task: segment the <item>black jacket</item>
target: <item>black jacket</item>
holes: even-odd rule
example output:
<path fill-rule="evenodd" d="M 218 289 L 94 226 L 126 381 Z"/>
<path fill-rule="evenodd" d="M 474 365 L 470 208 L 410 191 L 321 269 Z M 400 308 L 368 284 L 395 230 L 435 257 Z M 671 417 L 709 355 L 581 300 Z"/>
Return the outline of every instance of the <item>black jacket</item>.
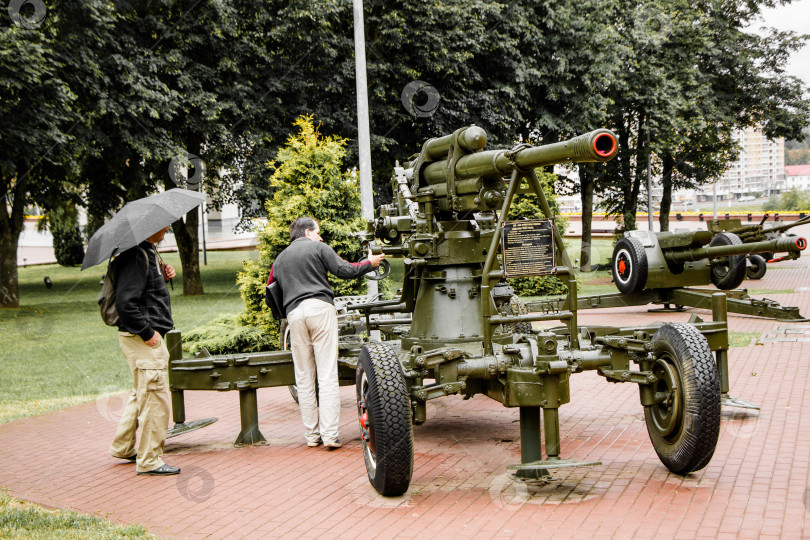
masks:
<path fill-rule="evenodd" d="M 119 330 L 139 335 L 145 341 L 151 339 L 156 331 L 162 336 L 173 328 L 173 324 L 170 301 L 170 295 L 158 263 L 157 254 L 153 245 L 145 240 L 138 246 L 147 252 L 147 258 L 137 246 L 122 253 L 115 261 L 116 283 L 116 309 L 120 318 Z"/>
<path fill-rule="evenodd" d="M 350 263 L 344 260 L 328 245 L 303 237 L 295 240 L 277 257 L 271 269 L 268 284 L 276 280 L 282 291 L 285 310 L 288 315 L 304 300 L 314 298 L 333 304 L 334 293 L 329 284 L 327 272 L 343 279 L 348 279 L 361 277 L 373 269 L 370 261 L 366 260 L 359 263 Z"/>

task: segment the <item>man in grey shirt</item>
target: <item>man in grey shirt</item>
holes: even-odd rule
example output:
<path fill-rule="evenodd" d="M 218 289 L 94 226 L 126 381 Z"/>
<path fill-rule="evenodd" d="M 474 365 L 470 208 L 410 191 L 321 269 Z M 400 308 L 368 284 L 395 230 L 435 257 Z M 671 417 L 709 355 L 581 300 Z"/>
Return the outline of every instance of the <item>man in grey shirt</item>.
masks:
<path fill-rule="evenodd" d="M 322 242 L 319 225 L 312 217 L 297 218 L 290 226 L 291 243 L 277 258 L 271 268 L 268 283 L 277 282 L 281 289 L 289 327 L 298 398 L 308 446 L 315 447 L 322 443 L 329 449 L 341 448 L 342 444 L 338 437 L 340 406 L 337 365 L 338 351 L 338 331 L 336 310 L 334 304 L 334 293 L 328 281 L 328 272 L 342 279 L 358 278 L 378 267 L 385 254 L 369 255 L 368 259 L 358 263 L 349 263 L 338 256 L 332 248 Z M 316 375 L 318 384 L 318 396 L 316 397 Z"/>

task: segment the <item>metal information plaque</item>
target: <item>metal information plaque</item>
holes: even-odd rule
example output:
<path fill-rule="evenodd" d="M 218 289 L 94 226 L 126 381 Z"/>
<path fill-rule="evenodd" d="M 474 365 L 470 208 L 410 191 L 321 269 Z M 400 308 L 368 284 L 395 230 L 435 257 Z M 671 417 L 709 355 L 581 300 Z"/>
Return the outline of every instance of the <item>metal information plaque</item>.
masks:
<path fill-rule="evenodd" d="M 536 276 L 554 274 L 556 270 L 554 239 L 555 224 L 553 220 L 521 220 L 504 222 L 502 232 L 503 262 L 504 276 L 509 277 L 517 277 Z"/>

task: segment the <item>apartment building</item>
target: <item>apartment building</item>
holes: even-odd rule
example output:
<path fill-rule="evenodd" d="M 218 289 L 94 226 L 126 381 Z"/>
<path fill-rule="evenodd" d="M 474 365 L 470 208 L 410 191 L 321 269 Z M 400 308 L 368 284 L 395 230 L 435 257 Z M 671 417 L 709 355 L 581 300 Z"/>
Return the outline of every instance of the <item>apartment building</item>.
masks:
<path fill-rule="evenodd" d="M 756 128 L 736 129 L 732 136 L 741 148 L 738 160 L 732 164 L 716 185 L 718 200 L 736 200 L 756 194 L 769 195 L 779 193 L 785 188 L 784 139 L 768 140 L 762 131 Z M 709 184 L 696 191 L 697 202 L 712 200 L 714 186 Z"/>

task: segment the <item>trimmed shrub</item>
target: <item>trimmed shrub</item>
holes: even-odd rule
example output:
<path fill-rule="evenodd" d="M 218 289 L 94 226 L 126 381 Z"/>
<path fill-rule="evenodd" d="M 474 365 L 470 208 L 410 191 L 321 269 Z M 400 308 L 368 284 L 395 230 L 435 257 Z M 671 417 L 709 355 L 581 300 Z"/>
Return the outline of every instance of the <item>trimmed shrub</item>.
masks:
<path fill-rule="evenodd" d="M 58 264 L 68 267 L 80 265 L 84 257 L 84 245 L 78 222 L 78 213 L 74 205 L 64 202 L 46 213 L 46 220 L 41 223 L 43 227 L 46 221 L 52 234 L 54 253 Z"/>
<path fill-rule="evenodd" d="M 78 225 L 66 223 L 58 223 L 51 227 L 54 251 L 57 263 L 63 266 L 76 266 L 82 263 L 84 256 L 84 247 L 80 231 Z"/>
<path fill-rule="evenodd" d="M 194 329 L 183 336 L 183 349 L 187 352 L 194 354 L 198 353 L 204 347 L 212 354 L 227 354 L 266 351 L 278 348 L 278 334 L 273 335 L 259 328 L 239 324 L 237 315 L 223 315 L 200 327 Z"/>
<path fill-rule="evenodd" d="M 274 191 L 273 198 L 266 206 L 268 221 L 259 234 L 259 261 L 247 261 L 237 279 L 245 307 L 239 318 L 240 324 L 261 328 L 274 336 L 278 334 L 278 325 L 264 304 L 265 284 L 273 261 L 289 244 L 289 224 L 299 217 L 308 215 L 319 221 L 321 237 L 345 260 L 356 261 L 363 257 L 360 242 L 351 235 L 363 229 L 363 222 L 360 216 L 360 189 L 356 177 L 344 169 L 347 140 L 339 137 L 325 137 L 318 132 L 311 116 L 297 118 L 294 125 L 297 129 L 277 155 L 276 163 L 269 164 L 273 172 L 269 182 Z M 336 296 L 365 294 L 365 280 L 340 280 L 329 278 Z"/>

